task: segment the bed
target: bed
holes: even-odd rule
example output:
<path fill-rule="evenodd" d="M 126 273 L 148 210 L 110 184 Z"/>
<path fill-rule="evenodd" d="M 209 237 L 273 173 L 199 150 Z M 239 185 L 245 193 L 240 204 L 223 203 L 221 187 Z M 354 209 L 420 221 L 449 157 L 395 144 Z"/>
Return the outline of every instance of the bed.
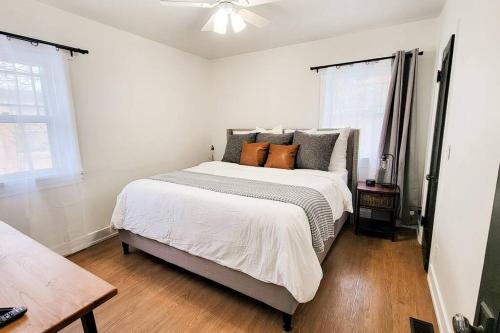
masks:
<path fill-rule="evenodd" d="M 321 251 L 310 245 L 315 242 L 311 226 L 303 221 L 308 221 L 307 210 L 291 203 L 225 193 L 209 188 L 202 188 L 155 178 L 137 180 L 127 185 L 118 197 L 111 223 L 112 227 L 118 230 L 124 253 L 129 254 L 129 245 L 258 300 L 282 312 L 286 332 L 291 330 L 292 316 L 300 303 L 305 303 L 313 299 L 322 277 L 321 265 L 345 222 L 352 218 L 353 193 L 357 183 L 357 162 L 359 130 L 352 129 L 349 135 L 347 151 L 347 171 L 342 173 L 300 169 L 288 170 L 252 167 L 216 161 L 204 163 L 182 171 L 194 177 L 221 177 L 245 183 L 262 182 L 275 184 L 285 189 L 289 186 L 312 189 L 321 194 L 329 205 L 333 216 L 333 236 L 321 243 Z M 228 129 L 228 135 L 238 130 Z"/>

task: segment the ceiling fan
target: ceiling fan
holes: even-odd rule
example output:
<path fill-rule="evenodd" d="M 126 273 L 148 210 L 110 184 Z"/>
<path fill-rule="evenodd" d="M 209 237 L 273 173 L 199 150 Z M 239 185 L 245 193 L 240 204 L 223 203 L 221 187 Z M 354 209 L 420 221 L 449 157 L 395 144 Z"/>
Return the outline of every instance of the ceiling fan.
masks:
<path fill-rule="evenodd" d="M 264 27 L 270 23 L 270 21 L 263 17 L 245 8 L 257 6 L 279 1 L 281 0 L 228 0 L 206 1 L 192 2 L 194 1 L 170 0 L 160 0 L 161 5 L 176 7 L 214 8 L 218 9 L 210 18 L 206 24 L 202 27 L 201 31 L 213 31 L 220 34 L 226 34 L 228 24 L 230 21 L 234 32 L 237 33 L 246 28 L 246 22 L 259 28 Z"/>

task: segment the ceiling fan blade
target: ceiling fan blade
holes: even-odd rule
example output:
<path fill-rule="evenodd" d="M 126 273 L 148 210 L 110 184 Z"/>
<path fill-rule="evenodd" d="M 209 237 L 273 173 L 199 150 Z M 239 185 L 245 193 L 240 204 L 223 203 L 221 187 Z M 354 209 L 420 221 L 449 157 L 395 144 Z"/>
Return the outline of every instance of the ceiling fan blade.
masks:
<path fill-rule="evenodd" d="M 218 3 L 200 2 L 183 1 L 179 0 L 160 0 L 160 3 L 165 6 L 178 7 L 185 7 L 206 8 L 211 8 L 215 7 Z"/>
<path fill-rule="evenodd" d="M 206 24 L 205 24 L 201 30 L 202 31 L 213 31 L 215 27 L 215 23 L 214 25 L 215 19 L 215 15 L 217 14 L 213 14 L 209 19 Z"/>
<path fill-rule="evenodd" d="M 235 4 L 242 7 L 252 7 L 266 4 L 280 1 L 282 0 L 237 0 L 233 2 Z"/>
<path fill-rule="evenodd" d="M 259 28 L 262 28 L 270 24 L 269 20 L 251 11 L 245 9 L 241 9 L 238 13 L 245 21 Z"/>

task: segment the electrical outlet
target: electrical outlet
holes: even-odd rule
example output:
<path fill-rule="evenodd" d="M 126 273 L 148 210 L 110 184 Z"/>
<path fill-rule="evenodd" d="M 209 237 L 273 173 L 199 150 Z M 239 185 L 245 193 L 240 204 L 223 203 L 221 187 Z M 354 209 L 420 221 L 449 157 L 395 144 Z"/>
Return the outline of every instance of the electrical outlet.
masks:
<path fill-rule="evenodd" d="M 413 225 L 418 225 L 420 220 L 421 207 L 417 206 L 412 206 L 410 207 L 409 208 L 409 212 L 408 210 L 409 218 L 410 220 Z"/>

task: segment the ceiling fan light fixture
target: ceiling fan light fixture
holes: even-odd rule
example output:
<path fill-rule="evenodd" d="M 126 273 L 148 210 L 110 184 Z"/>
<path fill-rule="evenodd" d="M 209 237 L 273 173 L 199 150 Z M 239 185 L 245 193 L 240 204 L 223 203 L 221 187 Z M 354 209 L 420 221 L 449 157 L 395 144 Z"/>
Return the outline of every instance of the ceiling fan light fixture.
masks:
<path fill-rule="evenodd" d="M 245 8 L 263 5 L 275 2 L 282 0 L 159 0 L 162 5 L 173 7 L 179 7 L 216 8 L 216 12 L 211 15 L 209 19 L 201 29 L 201 31 L 212 31 L 216 33 L 225 35 L 230 22 L 234 33 L 238 33 L 245 29 L 248 24 L 260 28 L 267 26 L 271 21 Z"/>
<path fill-rule="evenodd" d="M 213 31 L 220 34 L 226 34 L 229 17 L 229 13 L 227 9 L 223 7 L 216 12 L 214 19 L 214 27 Z"/>
<path fill-rule="evenodd" d="M 246 24 L 243 18 L 239 14 L 232 11 L 231 14 L 230 14 L 232 27 L 234 32 L 236 33 L 240 32 L 246 28 Z"/>

